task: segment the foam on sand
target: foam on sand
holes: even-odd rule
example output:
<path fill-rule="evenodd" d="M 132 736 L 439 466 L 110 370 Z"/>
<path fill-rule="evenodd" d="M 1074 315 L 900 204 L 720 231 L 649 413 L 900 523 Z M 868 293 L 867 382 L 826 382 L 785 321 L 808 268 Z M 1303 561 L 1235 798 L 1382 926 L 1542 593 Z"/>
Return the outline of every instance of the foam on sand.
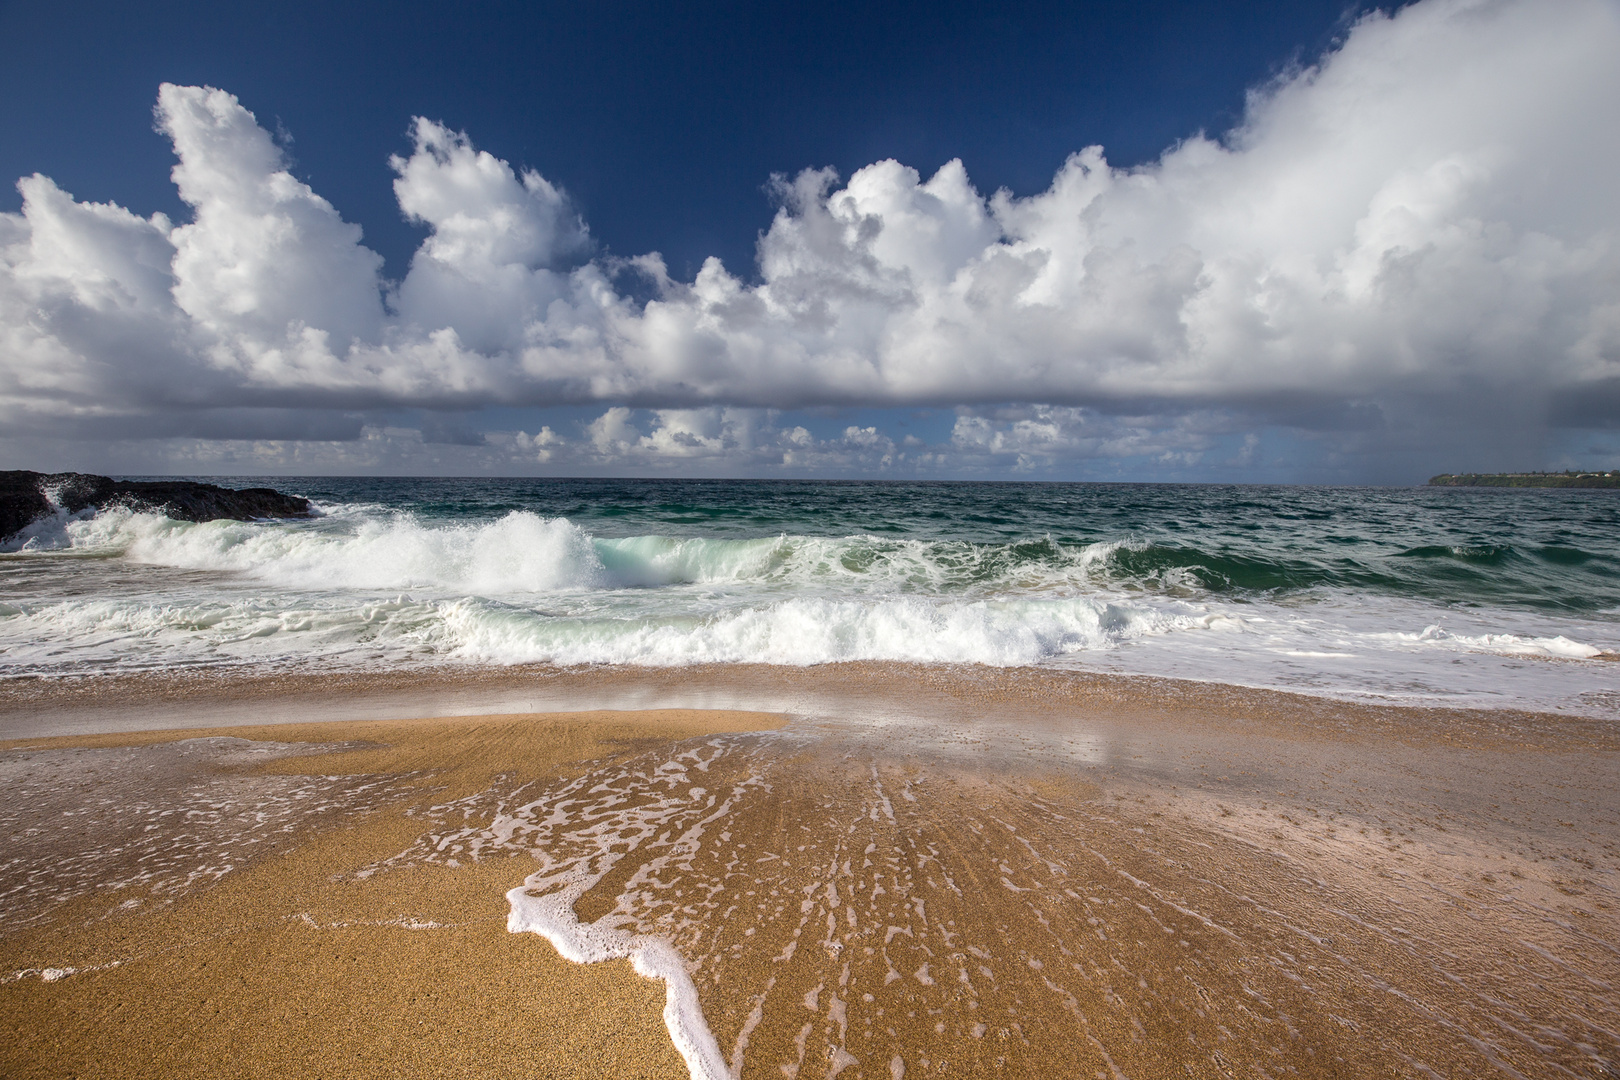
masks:
<path fill-rule="evenodd" d="M 130 759 L 66 752 L 73 742 L 8 751 L 33 785 L 0 786 L 13 831 L 54 847 L 17 877 L 63 882 L 108 917 L 66 919 L 39 947 L 0 953 L 12 1018 L 38 1015 L 17 1003 L 76 1005 L 0 1040 L 0 1061 L 130 1064 L 121 1074 L 175 1071 L 147 1066 L 153 1047 L 98 1030 L 106 999 L 116 992 L 160 1052 L 235 1061 L 243 1054 L 279 1075 L 313 1075 L 359 1045 L 531 1066 L 537 1051 L 553 1055 L 560 1075 L 625 1075 L 611 1029 L 637 1020 L 641 1061 L 698 1075 L 1528 1075 L 1603 1073 L 1620 1057 L 1620 1005 L 1608 967 L 1618 947 L 1612 726 L 1556 718 L 1329 707 L 1279 696 L 1090 680 L 1066 695 L 1044 674 L 869 672 L 822 676 L 832 714 L 774 731 L 722 734 L 758 720 L 738 714 L 587 714 L 242 729 L 230 740 L 165 733 Z M 122 903 L 152 882 L 80 873 L 83 858 L 146 823 L 185 832 L 184 810 L 215 804 L 230 812 L 216 789 L 199 805 L 193 782 L 289 780 L 294 794 L 325 773 L 366 790 L 284 835 L 297 842 L 207 884 L 186 886 L 164 920 L 124 918 Z M 571 962 L 624 957 L 663 988 L 603 967 L 563 962 L 527 934 L 543 934 Z M 283 751 L 312 739 L 345 740 L 341 756 L 302 763 Z M 272 774 L 218 776 L 219 754 L 274 762 Z M 227 986 L 245 1006 L 238 1014 L 198 1023 Z M 459 993 L 414 995 L 400 1006 L 397 986 L 426 980 Z M 252 837 L 252 815 L 226 813 L 224 839 Z M 234 842 L 180 852 L 193 865 L 212 865 Z M 302 1013 L 313 987 L 329 988 L 331 1012 Z M 66 784 L 37 771 L 56 761 L 80 769 Z M 763 669 L 758 674 L 803 685 L 817 676 Z M 507 930 L 480 915 L 504 897 Z M 372 1058 L 370 1075 L 393 1075 L 398 1060 Z M 50 889 L 35 890 L 34 909 L 54 903 Z"/>
<path fill-rule="evenodd" d="M 669 793 L 664 798 L 638 805 L 623 806 L 599 817 L 585 835 L 598 839 L 597 851 L 571 855 L 529 876 L 523 885 L 508 891 L 510 933 L 534 932 L 548 939 L 563 957 L 578 964 L 628 958 L 639 975 L 664 981 L 667 990 L 663 1019 L 673 1043 L 687 1065 L 693 1080 L 735 1080 L 738 1072 L 728 1066 L 702 1012 L 696 988 L 678 951 L 663 937 L 621 929 L 609 915 L 591 924 L 579 922 L 573 906 L 587 891 L 598 884 L 639 841 L 646 841 L 676 820 L 685 826 L 674 850 L 695 852 L 707 827 L 730 813 L 732 798 L 717 804 L 704 787 L 682 787 L 688 762 L 706 770 L 714 756 L 705 757 L 701 748 L 674 758 L 651 774 Z M 491 831 L 510 835 L 540 805 L 533 803 L 517 809 L 513 817 L 495 819 Z M 578 790 L 565 788 L 561 802 L 549 800 L 548 822 L 563 814 Z M 694 822 L 680 820 L 695 804 L 705 813 Z M 723 752 L 724 742 L 709 739 L 707 748 Z"/>
<path fill-rule="evenodd" d="M 693 1080 L 735 1080 L 703 1016 L 695 987 L 680 956 L 668 942 L 647 935 L 633 935 L 618 931 L 600 931 L 580 924 L 572 915 L 572 899 L 563 894 L 541 897 L 530 896 L 528 885 L 507 893 L 512 909 L 507 926 L 512 933 L 533 932 L 545 937 L 563 957 L 579 964 L 629 958 L 637 974 L 666 983 L 666 1001 L 662 1017 L 674 1046 L 686 1063 Z"/>
<path fill-rule="evenodd" d="M 897 733 L 855 726 L 710 737 L 592 767 L 564 782 L 485 792 L 432 810 L 433 829 L 399 861 L 464 861 L 507 851 L 529 853 L 541 867 L 508 895 L 510 930 L 542 934 L 574 962 L 625 958 L 666 985 L 664 1020 L 693 1077 L 709 1080 L 755 1071 L 788 1076 L 834 1075 L 859 1065 L 872 1075 L 954 1071 L 1016 1075 L 1155 1075 L 1188 1064 L 1244 1075 L 1281 1069 L 1326 1076 L 1336 1060 L 1378 1069 L 1464 1073 L 1481 1064 L 1534 1072 L 1577 1063 L 1610 1038 L 1579 1017 L 1609 1009 L 1571 970 L 1599 980 L 1603 957 L 1590 944 L 1615 939 L 1613 919 L 1578 899 L 1585 918 L 1572 920 L 1516 846 L 1542 826 L 1510 839 L 1460 825 L 1466 809 L 1449 796 L 1444 832 L 1423 826 L 1439 812 L 1410 796 L 1412 761 L 1344 771 L 1344 747 L 1322 759 L 1349 787 L 1294 799 L 1222 785 L 1220 795 L 1120 780 L 1115 769 L 1154 753 L 1138 743 L 1103 746 L 1107 791 L 1083 781 L 1098 749 L 1061 731 L 930 728 Z M 1224 749 L 1221 767 L 1315 775 L 1313 747 L 1285 768 L 1274 746 Z M 1369 1044 L 1360 1031 L 1403 1031 L 1400 1043 Z M 1184 759 L 1179 749 L 1148 765 L 1146 776 Z M 1469 762 L 1461 770 L 1482 785 L 1499 784 Z M 1364 816 L 1367 784 L 1377 791 L 1378 814 Z M 1559 1039 L 1524 1037 L 1529 1023 Z M 1466 889 L 1466 912 L 1451 902 Z"/>

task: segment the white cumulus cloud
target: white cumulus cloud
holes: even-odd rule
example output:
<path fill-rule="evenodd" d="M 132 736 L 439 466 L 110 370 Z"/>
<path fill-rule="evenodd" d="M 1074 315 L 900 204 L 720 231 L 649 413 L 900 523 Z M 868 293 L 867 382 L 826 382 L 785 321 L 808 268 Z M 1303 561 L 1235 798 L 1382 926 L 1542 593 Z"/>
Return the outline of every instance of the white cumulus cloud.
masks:
<path fill-rule="evenodd" d="M 390 159 L 402 214 L 430 229 L 402 281 L 388 282 L 356 226 L 290 172 L 277 146 L 238 99 L 219 89 L 163 86 L 156 114 L 179 159 L 172 177 L 193 218 L 184 224 L 73 198 L 40 174 L 21 180 L 22 213 L 0 215 L 0 420 L 13 430 L 201 436 L 251 417 L 266 438 L 329 438 L 360 410 L 600 403 L 608 409 L 572 443 L 553 431 L 503 436 L 514 452 L 557 462 L 572 453 L 635 460 L 807 460 L 844 453 L 887 469 L 907 452 L 889 433 L 855 424 L 834 445 L 772 425 L 770 410 L 849 405 L 965 406 L 947 448 L 957 454 L 1021 464 L 1134 452 L 1200 454 L 1233 415 L 1307 431 L 1387 431 L 1362 442 L 1419 449 L 1438 438 L 1531 446 L 1552 427 L 1609 424 L 1620 414 L 1620 10 L 1612 0 L 1427 0 L 1360 20 L 1327 56 L 1252 92 L 1242 123 L 1217 139 L 1195 134 L 1143 167 L 1114 169 L 1099 146 L 1078 150 L 1040 194 L 980 193 L 958 160 L 927 177 L 895 161 L 875 162 L 842 181 L 828 169 L 777 180 L 779 210 L 759 241 L 757 276 L 745 277 L 710 258 L 692 281 L 673 280 L 656 254 L 626 261 L 594 257 L 588 229 L 557 186 L 475 147 L 465 134 L 417 117 L 409 155 Z M 642 275 L 653 299 L 632 300 L 625 274 Z M 654 409 L 651 427 L 638 427 L 631 408 Z"/>
<path fill-rule="evenodd" d="M 393 157 L 389 162 L 398 176 L 393 186 L 401 209 L 410 220 L 431 226 L 432 231 L 416 254 L 393 300 L 403 323 L 417 332 L 453 327 L 463 345 L 482 354 L 521 350 L 526 330 L 546 318 L 550 304 L 568 295 L 568 277 L 556 269 L 561 262 L 587 250 L 588 232 L 562 193 L 535 171 L 517 175 L 507 163 L 474 148 L 466 136 L 419 117 L 412 126 L 415 151 L 409 158 Z"/>

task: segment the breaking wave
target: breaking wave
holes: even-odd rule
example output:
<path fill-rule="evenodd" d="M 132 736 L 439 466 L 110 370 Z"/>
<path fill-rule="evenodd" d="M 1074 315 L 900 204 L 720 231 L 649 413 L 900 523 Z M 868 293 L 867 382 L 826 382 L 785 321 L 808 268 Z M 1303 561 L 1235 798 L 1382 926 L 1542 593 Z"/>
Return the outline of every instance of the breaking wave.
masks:
<path fill-rule="evenodd" d="M 1047 536 L 1001 543 L 854 535 L 838 537 L 781 534 L 761 539 L 661 535 L 598 538 L 565 518 L 514 510 L 493 521 L 433 522 L 375 507 L 329 507 L 327 516 L 312 522 L 215 522 L 196 524 L 121 509 L 39 522 L 11 543 L 12 550 L 121 556 L 135 563 L 242 574 L 288 588 L 447 590 L 491 596 L 569 591 L 734 583 L 791 588 L 799 585 L 945 595 L 975 595 L 1111 588 L 1184 596 L 1277 594 L 1324 588 L 1379 589 L 1399 594 L 1430 595 L 1461 572 L 1477 579 L 1477 566 L 1583 566 L 1603 557 L 1569 547 L 1544 547 L 1524 556 L 1510 547 L 1468 548 L 1438 546 L 1401 551 L 1385 567 L 1344 559 L 1273 558 L 1126 538 L 1075 544 Z M 1438 564 L 1426 581 L 1399 571 L 1413 562 Z"/>
<path fill-rule="evenodd" d="M 1612 617 L 1563 616 L 1561 601 L 1541 613 L 1447 599 L 1446 583 L 1480 592 L 1482 575 L 1599 573 L 1611 560 L 1570 545 L 1397 546 L 1380 561 L 1326 556 L 1303 547 L 1181 543 L 1129 535 L 1091 540 L 1049 534 L 1003 539 L 779 532 L 775 535 L 601 535 L 569 518 L 520 509 L 475 518 L 427 517 L 379 503 L 329 503 L 312 521 L 187 523 L 125 509 L 47 519 L 14 540 L 4 565 L 19 586 L 0 602 L 0 674 L 142 669 L 204 664 L 289 662 L 680 665 L 706 663 L 811 664 L 860 660 L 1017 666 L 1055 664 L 1394 697 L 1472 694 L 1549 697 L 1533 685 L 1543 675 L 1500 666 L 1530 660 L 1585 661 L 1612 655 L 1620 643 Z"/>

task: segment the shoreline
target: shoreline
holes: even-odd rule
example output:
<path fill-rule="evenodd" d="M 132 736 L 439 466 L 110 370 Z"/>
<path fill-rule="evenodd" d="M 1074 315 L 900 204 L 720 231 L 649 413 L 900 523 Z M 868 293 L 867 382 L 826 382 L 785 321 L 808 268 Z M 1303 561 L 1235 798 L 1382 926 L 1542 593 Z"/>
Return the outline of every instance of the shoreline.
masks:
<path fill-rule="evenodd" d="M 685 1075 L 658 1019 L 665 992 L 622 963 L 571 966 L 526 928 L 506 893 L 570 897 L 564 935 L 612 925 L 674 944 L 720 1053 L 745 1075 L 1009 1075 L 1289 1066 L 1301 1075 L 1502 1074 L 1504 1068 L 1607 1068 L 1620 1061 L 1620 1003 L 1601 970 L 1620 950 L 1620 724 L 1556 714 L 1380 707 L 1201 683 L 1037 671 L 855 664 L 809 669 L 502 671 L 465 677 L 297 675 L 251 680 L 148 676 L 0 691 L 0 763 L 55 761 L 61 798 L 193 808 L 232 788 L 257 812 L 319 804 L 236 869 L 163 898 L 150 882 L 80 895 L 40 924 L 1 934 L 0 1000 L 19 1076 L 52 1074 L 24 1019 L 40 1017 L 112 1054 L 103 1030 L 121 1011 L 158 1045 L 124 1075 L 272 1075 L 293 1066 L 298 1031 L 324 1033 L 320 1061 L 340 1075 L 393 1075 L 412 1044 L 384 1003 L 403 995 L 449 1075 L 495 1075 L 544 1046 L 560 1056 L 554 1075 Z M 249 957 L 268 957 L 279 978 L 319 985 L 317 1012 L 293 1018 Z M 222 1064 L 222 1048 L 249 1037 L 266 1064 Z M 1526 1043 L 1511 1033 L 1530 1020 L 1566 1039 Z M 150 1003 L 167 993 L 188 1004 L 185 1015 Z"/>
<path fill-rule="evenodd" d="M 1374 731 L 1408 740 L 1456 737 L 1620 749 L 1620 716 L 1444 704 L 1385 703 L 1204 680 L 1032 667 L 858 661 L 800 666 L 722 663 L 669 667 L 629 665 L 448 665 L 392 671 L 342 668 L 278 670 L 202 667 L 169 672 L 26 676 L 0 680 L 0 745 L 56 736 L 295 723 L 441 718 L 486 714 L 670 708 L 773 712 L 809 716 L 855 709 L 890 722 L 933 720 L 943 716 L 1004 716 L 1011 720 L 1116 717 L 1150 719 L 1195 712 L 1206 720 L 1225 717 L 1246 725 L 1285 715 L 1290 729 L 1306 722 L 1319 734 L 1345 738 Z"/>

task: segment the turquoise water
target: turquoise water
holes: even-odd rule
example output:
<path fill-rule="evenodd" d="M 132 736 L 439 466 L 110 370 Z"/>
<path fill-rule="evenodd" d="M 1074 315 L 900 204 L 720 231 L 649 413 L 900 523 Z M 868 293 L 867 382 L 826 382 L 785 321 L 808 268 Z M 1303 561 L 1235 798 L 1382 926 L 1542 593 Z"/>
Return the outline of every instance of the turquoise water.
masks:
<path fill-rule="evenodd" d="M 224 484 L 269 484 L 313 498 L 323 515 L 309 522 L 185 524 L 121 511 L 41 523 L 0 556 L 0 672 L 22 674 L 198 664 L 559 663 L 812 663 L 858 659 L 1003 665 L 1053 665 L 1199 678 L 1362 697 L 1610 710 L 1618 670 L 1605 656 L 1620 649 L 1620 491 L 1038 484 L 299 478 L 223 479 Z"/>
<path fill-rule="evenodd" d="M 604 540 L 649 536 L 721 540 L 787 536 L 852 538 L 849 560 L 879 562 L 909 541 L 933 542 L 942 565 L 960 566 L 960 585 L 996 577 L 1019 565 L 1059 567 L 1088 545 L 1128 539 L 1132 544 L 1114 555 L 1106 573 L 1150 588 L 1170 582 L 1236 595 L 1337 587 L 1465 603 L 1524 605 L 1551 611 L 1620 611 L 1620 491 L 970 483 L 911 484 L 814 482 L 287 479 L 278 482 L 323 502 L 410 511 L 422 522 L 492 521 L 515 511 L 566 518 Z"/>

